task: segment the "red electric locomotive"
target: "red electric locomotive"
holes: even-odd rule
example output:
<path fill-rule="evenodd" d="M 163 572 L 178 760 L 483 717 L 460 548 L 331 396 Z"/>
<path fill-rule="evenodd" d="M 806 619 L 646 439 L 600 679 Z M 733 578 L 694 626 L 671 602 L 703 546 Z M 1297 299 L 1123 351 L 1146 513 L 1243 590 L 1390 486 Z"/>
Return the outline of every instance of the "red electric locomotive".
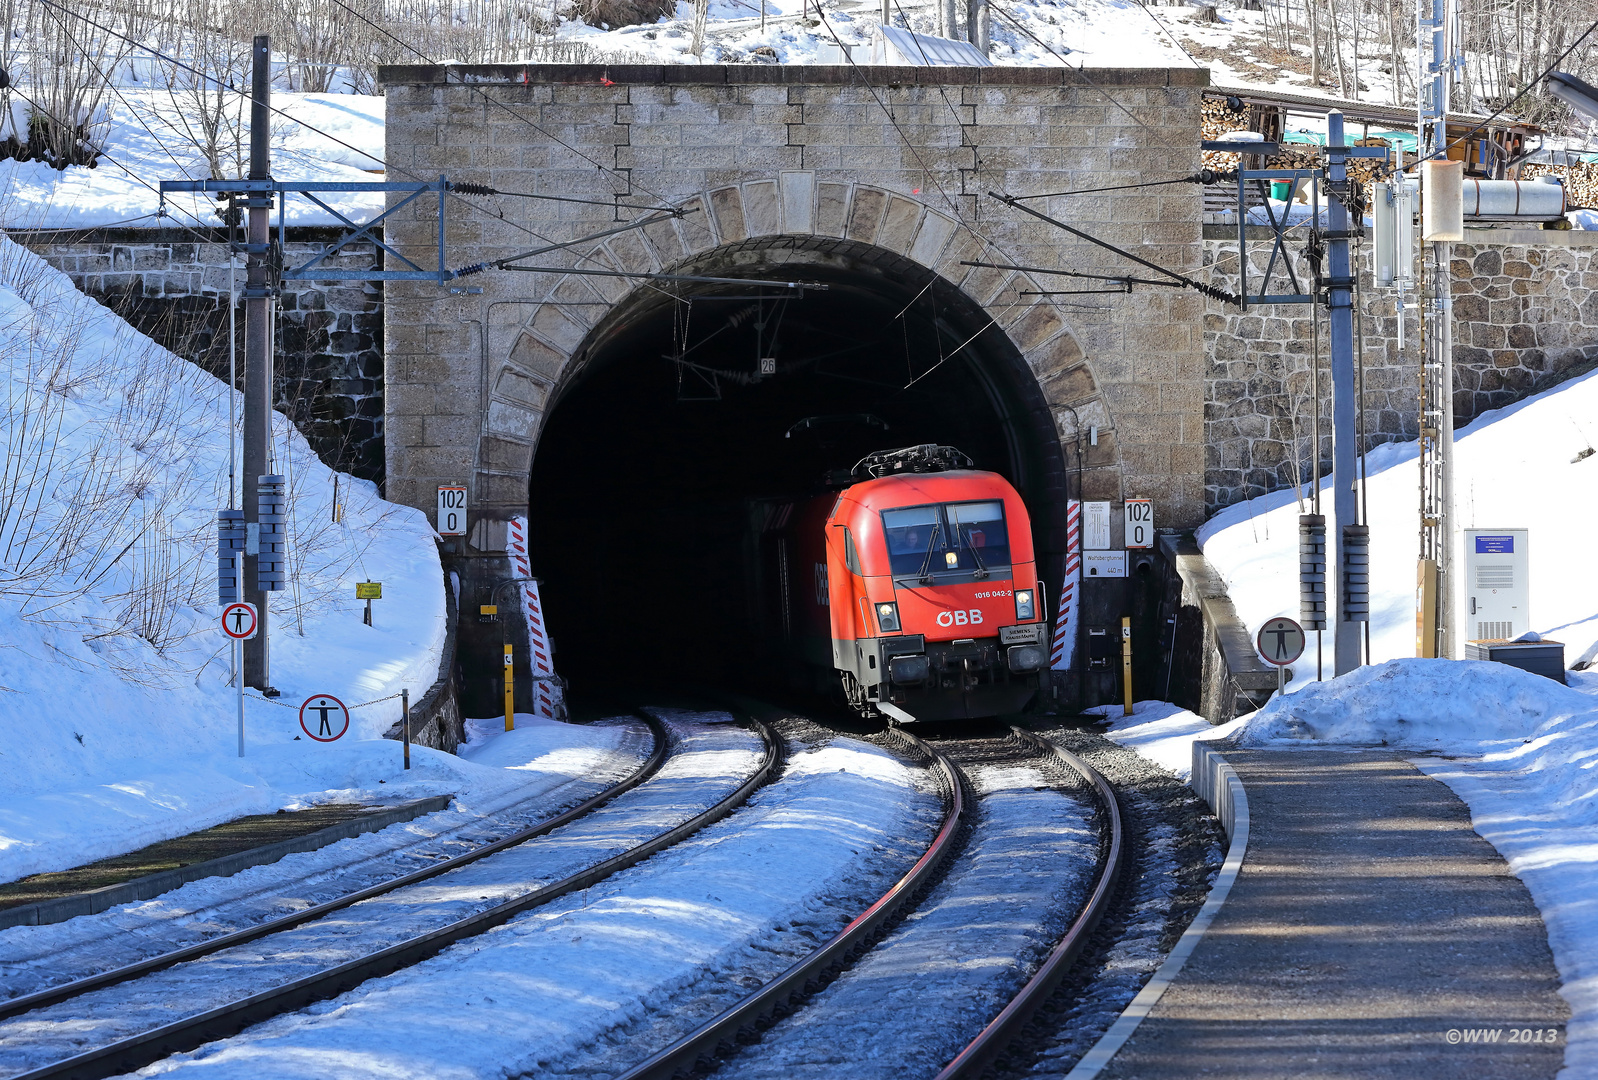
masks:
<path fill-rule="evenodd" d="M 970 459 L 951 447 L 925 445 L 870 455 L 855 467 L 855 475 L 869 477 L 838 494 L 774 514 L 776 527 L 793 537 L 796 558 L 790 558 L 787 541 L 778 544 L 784 621 L 812 667 L 826 663 L 820 634 L 831 640 L 830 661 L 851 704 L 867 717 L 881 713 L 897 721 L 927 721 L 990 716 L 1017 711 L 1034 695 L 1049 661 L 1042 584 L 1036 572 L 1029 515 L 1016 490 L 999 474 L 972 469 Z M 814 564 L 814 590 L 809 588 L 806 562 Z"/>

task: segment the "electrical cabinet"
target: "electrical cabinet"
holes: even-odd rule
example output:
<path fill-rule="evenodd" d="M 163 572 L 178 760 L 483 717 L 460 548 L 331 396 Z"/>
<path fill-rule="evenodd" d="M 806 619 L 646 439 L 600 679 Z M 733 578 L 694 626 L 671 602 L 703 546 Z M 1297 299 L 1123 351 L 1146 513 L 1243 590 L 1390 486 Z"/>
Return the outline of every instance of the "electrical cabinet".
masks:
<path fill-rule="evenodd" d="M 1516 638 L 1530 629 L 1528 531 L 1524 529 L 1465 529 L 1464 537 L 1465 640 L 1504 640 Z"/>

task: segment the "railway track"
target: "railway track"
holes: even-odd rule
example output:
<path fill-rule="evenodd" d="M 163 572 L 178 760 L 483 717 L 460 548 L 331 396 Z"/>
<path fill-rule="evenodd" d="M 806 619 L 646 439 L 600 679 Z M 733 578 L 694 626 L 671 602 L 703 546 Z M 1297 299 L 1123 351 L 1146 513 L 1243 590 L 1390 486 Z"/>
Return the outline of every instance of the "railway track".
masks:
<path fill-rule="evenodd" d="M 189 1050 L 269 1018 L 342 993 L 367 980 L 419 962 L 458 941 L 478 935 L 540 905 L 592 885 L 680 841 L 730 813 L 772 776 L 780 761 L 780 740 L 767 724 L 753 720 L 764 750 L 756 769 L 711 806 L 611 856 L 553 882 L 520 892 L 491 906 L 359 956 L 255 993 L 186 1015 L 13 1074 L 10 1080 L 43 1080 L 47 1078 L 97 1078 L 130 1071 L 171 1054 Z M 330 915 L 415 887 L 550 834 L 591 814 L 654 777 L 667 759 L 669 739 L 665 724 L 645 715 L 657 744 L 647 760 L 626 779 L 571 810 L 493 843 L 438 864 L 267 923 L 94 976 L 0 1003 L 0 1020 L 35 1028 L 49 1025 L 48 1010 L 128 983 L 133 988 L 158 974 L 257 941 L 270 948 L 272 936 L 311 926 Z"/>
<path fill-rule="evenodd" d="M 715 1066 L 716 1059 L 780 1017 L 804 1007 L 809 996 L 867 952 L 897 918 L 907 913 L 942 874 L 961 846 L 961 833 L 971 805 L 969 782 L 953 755 L 898 728 L 890 734 L 914 752 L 930 759 L 946 790 L 945 816 L 936 837 L 918 862 L 884 894 L 832 938 L 729 1009 L 623 1074 L 621 1080 L 667 1080 Z M 1125 841 L 1115 793 L 1101 775 L 1077 757 L 1023 729 L 1013 727 L 1010 739 L 1032 756 L 1054 758 L 1081 778 L 1101 804 L 1104 829 L 1101 860 L 1084 904 L 1068 928 L 1023 986 L 938 1073 L 938 1080 L 976 1077 L 1002 1050 L 1068 972 L 1111 901 L 1113 885 L 1120 873 Z"/>

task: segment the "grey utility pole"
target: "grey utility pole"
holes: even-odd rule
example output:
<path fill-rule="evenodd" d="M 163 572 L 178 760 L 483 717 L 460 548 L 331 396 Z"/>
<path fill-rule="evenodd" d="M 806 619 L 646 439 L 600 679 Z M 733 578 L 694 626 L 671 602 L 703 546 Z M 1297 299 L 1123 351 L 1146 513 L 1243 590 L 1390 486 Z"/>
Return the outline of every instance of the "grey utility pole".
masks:
<path fill-rule="evenodd" d="M 1426 295 L 1422 297 L 1424 352 L 1422 359 L 1421 475 L 1421 561 L 1435 564 L 1434 635 L 1430 641 L 1418 640 L 1417 656 L 1455 657 L 1454 595 L 1455 589 L 1453 467 L 1454 415 L 1453 410 L 1451 244 L 1444 240 L 1430 242 L 1430 271 L 1426 276 Z M 1447 117 L 1455 55 L 1451 5 L 1445 0 L 1431 0 L 1431 18 L 1419 13 L 1419 31 L 1431 30 L 1430 83 L 1419 82 L 1418 130 L 1422 155 L 1446 161 Z M 1426 120 L 1433 121 L 1428 142 Z"/>
<path fill-rule="evenodd" d="M 255 550 L 259 548 L 258 476 L 272 472 L 269 465 L 270 424 L 272 408 L 272 342 L 271 327 L 273 296 L 269 263 L 271 192 L 251 191 L 245 203 L 248 209 L 245 308 L 246 319 L 242 465 L 243 473 L 243 506 L 247 532 L 253 535 Z M 253 42 L 253 57 L 249 180 L 270 180 L 270 47 L 268 35 L 257 35 Z M 268 595 L 258 584 L 258 555 L 246 548 L 242 578 L 244 599 L 258 609 L 258 636 L 244 642 L 244 682 L 264 692 L 270 689 Z"/>
<path fill-rule="evenodd" d="M 1333 387 L 1333 506 L 1336 522 L 1335 555 L 1338 622 L 1336 626 L 1334 674 L 1341 676 L 1362 665 L 1362 607 L 1368 606 L 1368 567 L 1349 563 L 1349 526 L 1359 526 L 1357 479 L 1355 345 L 1353 322 L 1353 284 L 1349 244 L 1350 224 L 1348 212 L 1339 195 L 1347 180 L 1347 161 L 1342 112 L 1328 112 L 1328 184 L 1334 196 L 1328 200 L 1327 218 L 1330 363 Z M 1357 542 L 1355 556 L 1369 550 L 1364 544 Z M 1351 573 L 1358 578 L 1356 588 L 1350 588 Z"/>

